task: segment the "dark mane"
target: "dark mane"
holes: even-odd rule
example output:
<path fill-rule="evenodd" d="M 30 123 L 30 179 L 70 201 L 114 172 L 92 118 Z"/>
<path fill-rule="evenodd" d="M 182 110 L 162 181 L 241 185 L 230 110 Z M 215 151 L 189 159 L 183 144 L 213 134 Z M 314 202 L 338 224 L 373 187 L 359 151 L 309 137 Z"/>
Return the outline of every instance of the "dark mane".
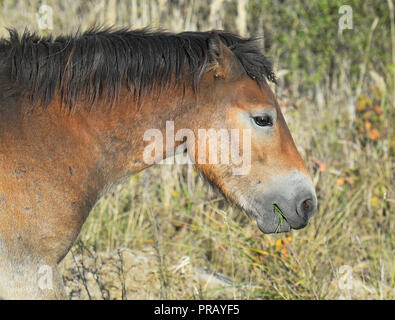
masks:
<path fill-rule="evenodd" d="M 122 86 L 126 86 L 136 99 L 154 88 L 161 89 L 182 81 L 187 85 L 191 84 L 196 88 L 201 77 L 211 61 L 208 43 L 212 32 L 187 32 L 175 34 L 161 31 L 152 32 L 146 29 L 132 31 L 125 29 L 116 30 L 95 28 L 74 36 L 40 37 L 25 31 L 21 36 L 14 30 L 9 30 L 10 38 L 0 40 L 0 96 L 5 97 L 24 95 L 34 103 L 40 103 L 47 106 L 58 93 L 62 102 L 71 108 L 77 99 L 85 99 L 84 102 L 91 104 L 100 99 L 105 99 L 112 103 L 118 98 Z M 218 36 L 235 54 L 250 77 L 260 83 L 264 82 L 266 78 L 275 83 L 275 79 L 271 63 L 261 52 L 253 39 L 246 39 L 225 31 L 214 31 Z"/>

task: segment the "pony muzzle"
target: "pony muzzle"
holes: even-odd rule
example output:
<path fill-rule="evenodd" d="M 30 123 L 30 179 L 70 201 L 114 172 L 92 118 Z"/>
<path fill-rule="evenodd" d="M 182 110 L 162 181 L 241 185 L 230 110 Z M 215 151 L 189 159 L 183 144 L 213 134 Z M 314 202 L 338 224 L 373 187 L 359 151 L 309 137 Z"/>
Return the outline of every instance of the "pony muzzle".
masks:
<path fill-rule="evenodd" d="M 261 208 L 258 213 L 257 218 L 257 224 L 261 231 L 265 233 L 271 233 L 286 232 L 292 229 L 300 229 L 306 226 L 311 218 L 317 210 L 317 197 L 311 180 L 304 174 L 298 171 L 293 172 L 282 176 L 273 181 L 266 189 L 257 202 L 257 208 Z"/>

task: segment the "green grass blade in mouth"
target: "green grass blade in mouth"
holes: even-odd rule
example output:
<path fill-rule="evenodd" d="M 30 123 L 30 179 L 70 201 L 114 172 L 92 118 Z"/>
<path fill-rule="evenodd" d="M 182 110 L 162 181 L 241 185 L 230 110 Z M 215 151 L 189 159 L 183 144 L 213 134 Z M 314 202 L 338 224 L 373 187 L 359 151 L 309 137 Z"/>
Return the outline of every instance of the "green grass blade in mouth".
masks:
<path fill-rule="evenodd" d="M 279 217 L 279 222 L 277 227 L 275 231 L 276 234 L 282 225 L 284 221 L 285 220 L 286 220 L 283 213 L 279 207 L 275 204 L 273 204 L 274 212 L 276 212 Z"/>

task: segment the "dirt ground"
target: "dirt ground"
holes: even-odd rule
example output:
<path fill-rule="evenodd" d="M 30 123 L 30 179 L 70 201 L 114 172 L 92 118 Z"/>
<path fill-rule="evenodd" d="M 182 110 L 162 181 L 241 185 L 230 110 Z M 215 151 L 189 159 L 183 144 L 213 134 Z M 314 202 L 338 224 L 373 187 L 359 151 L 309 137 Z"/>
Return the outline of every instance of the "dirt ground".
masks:
<path fill-rule="evenodd" d="M 133 250 L 124 248 L 108 253 L 95 253 L 88 251 L 81 254 L 69 254 L 62 263 L 62 271 L 67 293 L 70 299 L 176 299 L 181 297 L 195 299 L 226 299 L 239 298 L 242 294 L 243 286 L 238 286 L 225 276 L 203 267 L 194 266 L 188 256 L 179 257 L 174 254 L 166 257 L 160 257 L 153 248 L 142 250 Z"/>

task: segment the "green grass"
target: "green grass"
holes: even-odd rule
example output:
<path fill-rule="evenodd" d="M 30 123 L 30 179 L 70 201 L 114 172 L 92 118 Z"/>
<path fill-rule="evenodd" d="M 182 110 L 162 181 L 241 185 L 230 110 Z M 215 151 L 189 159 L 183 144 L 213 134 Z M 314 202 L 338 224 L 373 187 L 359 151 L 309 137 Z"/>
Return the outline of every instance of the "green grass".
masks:
<path fill-rule="evenodd" d="M 283 222 L 285 219 L 284 215 L 280 208 L 275 204 L 273 204 L 274 212 L 278 214 L 279 220 L 275 233 L 277 233 L 281 226 L 282 226 Z"/>

